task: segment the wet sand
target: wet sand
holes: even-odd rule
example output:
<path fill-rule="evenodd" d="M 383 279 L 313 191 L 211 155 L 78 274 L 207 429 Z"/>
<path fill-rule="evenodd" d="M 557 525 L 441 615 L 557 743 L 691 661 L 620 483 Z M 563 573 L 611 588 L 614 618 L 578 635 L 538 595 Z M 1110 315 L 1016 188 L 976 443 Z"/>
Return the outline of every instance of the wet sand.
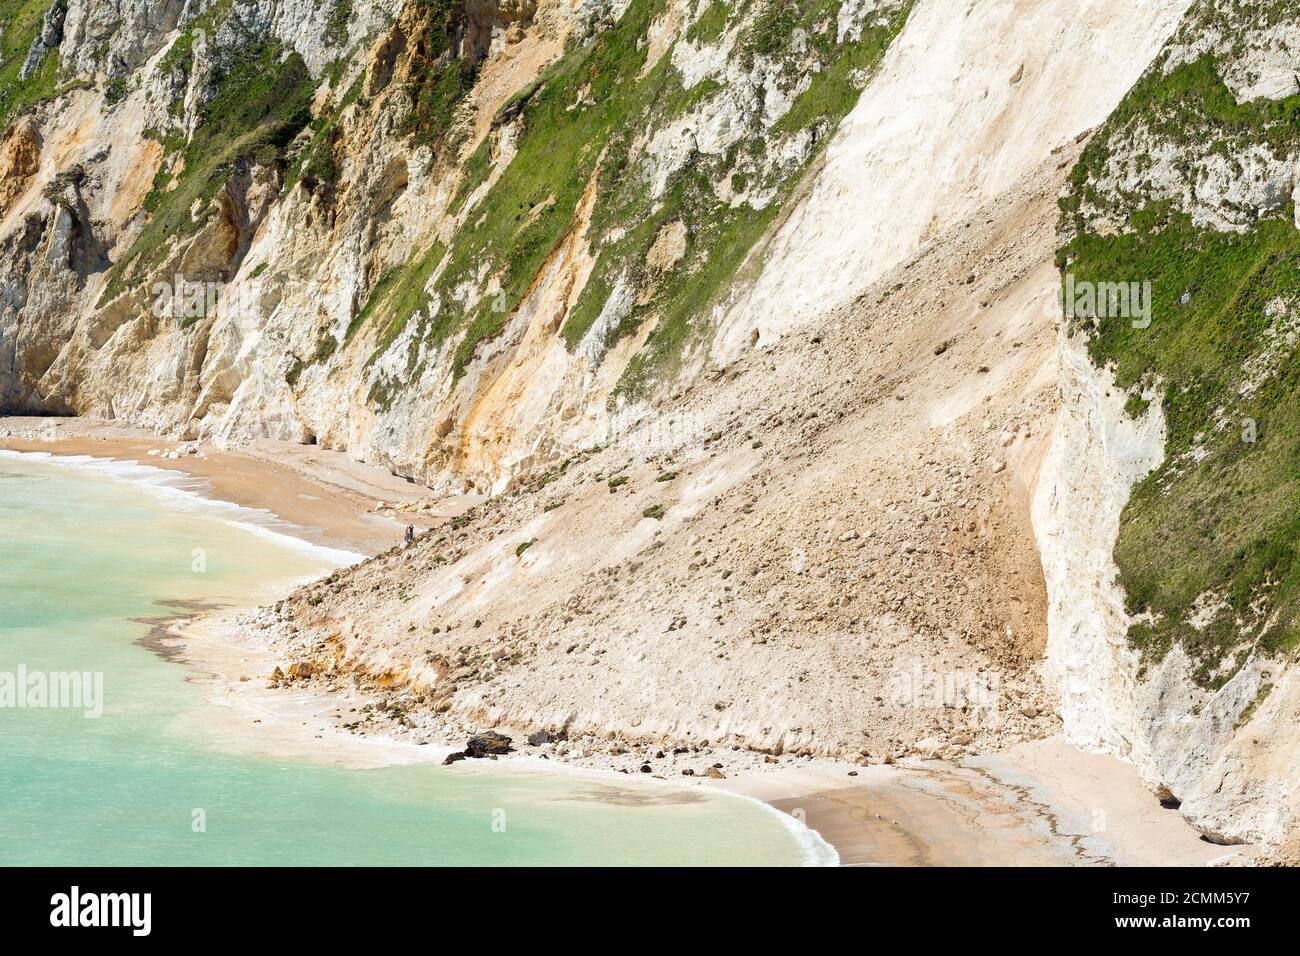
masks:
<path fill-rule="evenodd" d="M 1209 844 L 1174 811 L 1163 809 L 1132 766 L 1109 756 L 1081 753 L 1058 736 L 1017 745 L 1000 754 L 968 758 L 959 765 L 940 761 L 907 761 L 903 765 L 851 768 L 831 763 L 749 774 L 714 783 L 718 787 L 764 800 L 817 830 L 838 851 L 842 865 L 925 866 L 1175 866 L 1243 865 L 1255 857 L 1254 847 Z"/>

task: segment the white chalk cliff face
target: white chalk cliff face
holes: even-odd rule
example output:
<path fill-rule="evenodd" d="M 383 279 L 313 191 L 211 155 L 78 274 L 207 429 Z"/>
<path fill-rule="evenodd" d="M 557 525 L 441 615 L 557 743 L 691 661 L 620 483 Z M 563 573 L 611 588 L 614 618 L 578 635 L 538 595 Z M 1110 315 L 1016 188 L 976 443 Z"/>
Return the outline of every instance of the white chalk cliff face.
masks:
<path fill-rule="evenodd" d="M 417 73 L 430 67 L 426 3 L 217 3 L 110 9 L 72 0 L 59 35 L 60 97 L 35 109 L 9 132 L 2 240 L 12 252 L 12 293 L 0 318 L 5 408 L 105 416 L 185 435 L 236 442 L 261 435 L 328 445 L 425 481 L 493 488 L 608 434 L 611 398 L 663 318 L 656 289 L 709 255 L 710 214 L 666 221 L 660 231 L 683 236 L 670 258 L 599 270 L 596 256 L 629 222 L 590 230 L 596 186 L 559 215 L 571 217 L 539 268 L 466 361 L 460 331 L 428 334 L 454 306 L 467 313 L 501 292 L 505 250 L 469 248 L 483 259 L 453 291 L 436 289 L 440 274 L 456 268 L 456 239 L 481 216 L 501 215 L 489 192 L 513 161 L 524 117 L 500 110 L 562 56 L 569 37 L 612 30 L 638 11 L 560 0 L 535 6 L 470 5 L 459 18 L 453 58 L 477 71 L 448 128 L 456 149 L 434 148 L 403 132 Z M 844 303 L 953 222 L 959 221 L 1107 115 L 1176 24 L 1187 0 L 1143 4 L 1034 2 L 972 4 L 955 18 L 949 3 L 849 2 L 815 27 L 835 40 L 833 58 L 872 42 L 887 47 L 882 64 L 865 57 L 851 79 L 867 89 L 837 132 L 835 114 L 807 119 L 796 106 L 811 78 L 789 70 L 806 40 L 783 37 L 789 48 L 744 59 L 757 14 L 733 15 L 716 37 L 694 25 L 704 10 L 681 2 L 653 5 L 644 76 L 658 60 L 688 95 L 712 83 L 721 89 L 670 115 L 657 116 L 628 154 L 656 203 L 689 163 L 715 162 L 717 202 L 770 216 L 821 142 L 832 139 L 823 167 L 763 250 L 754 282 L 713 284 L 719 304 L 693 303 L 701 317 L 722 314 L 712 352 L 724 362 L 752 342 Z M 193 137 L 223 70 L 273 43 L 278 58 L 299 55 L 336 173 L 332 181 L 291 168 L 313 128 L 290 143 L 282 163 L 249 157 L 221 190 L 193 236 L 140 238 L 159 193 L 185 187 L 184 165 L 163 146 L 167 136 Z M 221 288 L 210 312 L 178 329 L 175 316 L 157 317 L 155 286 L 177 278 Z M 625 407 L 639 409 L 699 364 L 686 341 Z M 418 275 L 403 276 L 405 299 L 430 290 L 413 321 L 385 309 L 381 279 L 422 258 Z M 562 334 L 585 292 L 600 315 L 576 346 Z M 142 242 L 154 254 L 132 290 L 120 273 Z M 728 159 L 761 139 L 760 161 Z M 70 258 L 48 242 L 52 230 L 66 232 Z M 434 241 L 453 249 L 439 261 L 427 251 Z M 780 125 L 793 109 L 800 124 Z"/>
<path fill-rule="evenodd" d="M 878 78 L 867 88 L 828 149 L 825 164 L 802 202 L 774 235 L 765 268 L 752 286 L 740 291 L 720 329 L 716 350 L 723 357 L 734 355 L 757 332 L 761 342 L 851 301 L 887 270 L 994 197 L 1011 188 L 1048 157 L 1105 120 L 1175 28 L 1191 0 L 1157 0 L 1136 5 L 1118 0 L 1052 0 L 959 4 L 921 0 L 886 58 Z"/>
<path fill-rule="evenodd" d="M 1131 760 L 1157 795 L 1179 800 L 1182 815 L 1209 836 L 1225 841 L 1276 845 L 1287 838 L 1296 816 L 1295 779 L 1300 767 L 1300 745 L 1287 725 L 1298 701 L 1295 670 L 1262 656 L 1254 657 L 1215 693 L 1198 688 L 1188 656 L 1177 646 L 1159 665 L 1140 674 L 1140 656 L 1128 640 L 1131 617 L 1112 554 L 1132 487 L 1162 463 L 1166 441 L 1165 423 L 1157 403 L 1136 420 L 1125 411 L 1126 392 L 1115 385 L 1112 373 L 1095 367 L 1079 338 L 1066 335 L 1062 340 L 1060 379 L 1062 405 L 1036 490 L 1032 514 L 1049 597 L 1049 638 L 1045 656 L 1059 684 L 1065 735 L 1075 746 Z M 1241 720 L 1266 686 L 1271 692 L 1248 724 Z"/>
<path fill-rule="evenodd" d="M 906 0 L 848 0 L 831 19 L 809 9 L 792 22 L 770 21 L 770 2 L 731 7 L 672 0 L 464 4 L 456 0 L 277 0 L 104 7 L 72 0 L 61 22 L 33 40 L 33 57 L 44 53 L 52 91 L 32 99 L 7 133 L 0 243 L 7 251 L 9 293 L 0 314 L 0 401 L 4 410 L 101 416 L 190 437 L 236 443 L 260 436 L 321 443 L 441 487 L 493 490 L 608 437 L 616 390 L 626 419 L 647 414 L 706 342 L 696 325 L 828 138 L 908 14 Z"/>
<path fill-rule="evenodd" d="M 1135 622 L 1115 557 L 1135 487 L 1171 461 L 1161 375 L 1123 384 L 1088 351 L 1087 331 L 1064 323 L 1058 346 L 1032 346 L 1044 325 L 1038 276 L 1056 277 L 1050 252 L 1003 275 L 1023 247 L 1004 240 L 1057 201 L 1040 183 L 1064 190 L 1082 143 L 1118 116 L 1104 159 L 1079 167 L 1086 188 L 1061 229 L 1112 238 L 1133 229 L 1134 199 L 1177 209 L 1205 234 L 1242 236 L 1287 213 L 1300 229 L 1300 152 L 1277 138 L 1240 134 L 1225 157 L 1217 133 L 1179 136 L 1126 98 L 1139 82 L 1215 59 L 1235 103 L 1281 102 L 1300 93 L 1300 27 L 1275 0 L 970 0 L 832 0 L 803 4 L 695 0 L 66 0 L 29 26 L 0 99 L 0 413 L 80 414 L 233 445 L 261 436 L 325 445 L 445 491 L 521 489 L 624 428 L 690 410 L 692 390 L 808 331 L 860 322 L 866 349 L 910 338 L 870 311 L 900 291 L 912 316 L 945 322 L 908 362 L 937 360 L 991 313 L 1013 359 L 975 363 L 979 385 L 926 376 L 918 394 L 890 393 L 889 364 L 872 365 L 872 402 L 946 411 L 925 428 L 1006 435 L 1001 460 L 951 464 L 963 481 L 996 468 L 1011 490 L 972 492 L 963 509 L 1012 501 L 1039 544 L 1048 618 L 1046 656 L 1070 740 L 1132 760 L 1157 792 L 1178 798 L 1189 820 L 1223 840 L 1284 841 L 1296 816 L 1300 739 L 1292 725 L 1300 683 L 1276 655 L 1250 653 L 1213 689 L 1198 683 L 1202 662 L 1178 641 L 1156 661 L 1128 639 Z M 971 278 L 1000 277 L 970 303 L 907 274 L 941 244 L 971 254 Z M 1050 445 L 1029 433 L 1039 419 L 971 424 L 1009 407 L 998 388 L 1034 395 L 1055 375 L 1060 398 Z M 673 700 L 674 669 L 664 665 L 665 728 L 687 727 L 699 689 L 740 681 L 705 669 Z M 362 642 L 364 607 L 346 629 L 355 660 L 402 665 Z M 603 711 L 633 726 L 634 669 Z M 756 739 L 784 739 L 778 718 L 728 716 Z M 550 519 L 532 516 L 508 540 L 528 542 Z M 961 245 L 980 213 L 988 252 Z M 535 705 L 533 687 L 510 698 L 511 715 Z M 1268 29 L 1248 25 L 1254 6 L 1271 10 Z M 719 430 L 748 428 L 711 409 Z M 1130 414 L 1133 393 L 1153 401 L 1142 415 Z M 980 596 L 945 578 L 971 607 Z M 678 430 L 661 444 L 701 443 Z M 909 537 L 880 545 L 908 555 Z M 571 550 L 566 574 L 586 569 Z"/>
<path fill-rule="evenodd" d="M 1059 683 L 1066 735 L 1075 745 L 1132 759 L 1146 744 L 1134 711 L 1137 656 L 1127 643 L 1129 620 L 1112 553 L 1123 511 L 1133 485 L 1159 465 L 1164 456 L 1165 425 L 1157 405 L 1141 421 L 1130 418 L 1124 408 L 1126 396 L 1105 371 L 1095 368 L 1081 340 L 1063 332 L 1059 377 L 1062 405 L 1034 495 L 1032 515 L 1049 597 L 1049 638 L 1046 657 Z"/>

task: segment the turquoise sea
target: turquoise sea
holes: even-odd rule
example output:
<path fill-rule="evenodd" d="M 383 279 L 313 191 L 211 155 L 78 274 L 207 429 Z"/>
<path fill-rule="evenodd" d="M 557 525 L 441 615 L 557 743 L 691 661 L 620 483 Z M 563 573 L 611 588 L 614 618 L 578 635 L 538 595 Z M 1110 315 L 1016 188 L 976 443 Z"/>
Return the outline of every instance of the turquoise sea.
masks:
<path fill-rule="evenodd" d="M 123 463 L 0 453 L 0 865 L 283 864 L 503 865 L 630 864 L 783 865 L 825 861 L 832 851 L 790 821 L 756 802 L 685 788 L 631 784 L 569 773 L 523 773 L 497 767 L 412 765 L 353 770 L 303 757 L 283 759 L 216 749 L 205 727 L 205 692 L 184 665 L 169 661 L 139 643 L 150 627 L 133 619 L 167 616 L 167 602 L 214 601 L 240 606 L 272 598 L 297 579 L 314 576 L 350 558 L 286 536 L 265 516 L 204 499 L 169 472 Z M 47 687 L 45 698 L 21 696 L 24 688 Z"/>

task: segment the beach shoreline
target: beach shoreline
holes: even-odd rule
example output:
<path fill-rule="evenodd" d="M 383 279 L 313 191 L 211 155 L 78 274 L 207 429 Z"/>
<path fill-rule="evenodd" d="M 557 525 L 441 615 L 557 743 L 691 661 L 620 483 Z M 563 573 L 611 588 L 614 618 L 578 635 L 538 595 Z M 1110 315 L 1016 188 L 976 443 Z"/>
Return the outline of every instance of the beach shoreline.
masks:
<path fill-rule="evenodd" d="M 1211 845 L 1173 811 L 1162 809 L 1131 766 L 1113 758 L 1077 751 L 1058 735 L 954 763 L 936 760 L 867 766 L 824 758 L 771 759 L 755 753 L 703 749 L 680 758 L 698 768 L 690 777 L 630 771 L 642 759 L 605 739 L 591 737 L 529 747 L 519 728 L 496 727 L 511 736 L 518 749 L 493 764 L 507 770 L 575 773 L 630 786 L 706 787 L 760 802 L 779 814 L 801 838 L 810 862 L 829 862 L 830 852 L 841 865 L 907 866 L 912 865 L 1165 865 L 1184 866 L 1239 865 L 1252 861 L 1255 848 Z M 313 681 L 271 687 L 266 675 L 288 662 L 271 647 L 251 644 L 248 635 L 257 632 L 231 612 L 196 617 L 173 628 L 183 663 L 204 676 L 212 702 L 225 705 L 220 737 L 269 755 L 335 761 L 354 768 L 417 762 L 439 763 L 477 729 L 453 723 L 438 727 L 348 729 L 349 718 L 385 699 L 340 679 L 330 688 Z M 717 778 L 699 774 L 698 767 L 723 766 Z"/>
<path fill-rule="evenodd" d="M 650 775 L 629 770 L 642 758 L 594 737 L 532 747 L 517 728 L 497 727 L 512 738 L 518 750 L 493 764 L 507 770 L 575 773 L 630 786 L 707 787 L 770 806 L 801 839 L 810 863 L 834 861 L 842 865 L 904 866 L 1237 865 L 1253 860 L 1254 848 L 1208 844 L 1173 811 L 1162 809 L 1141 783 L 1134 768 L 1110 757 L 1079 752 L 1059 736 L 1021 744 L 1002 752 L 951 763 L 938 760 L 867 766 L 826 758 L 793 758 L 768 764 L 764 755 L 718 749 L 692 752 L 681 759 L 697 768 L 721 764 L 720 776 L 669 776 L 666 768 Z M 220 736 L 268 755 L 335 761 L 355 768 L 419 762 L 440 763 L 476 729 L 453 723 L 436 730 L 345 729 L 344 723 L 381 699 L 341 680 L 332 690 L 297 682 L 284 687 L 268 687 L 267 672 L 286 663 L 272 648 L 249 645 L 248 628 L 224 615 L 207 615 L 175 628 L 185 665 L 206 675 L 211 702 L 226 705 Z M 255 672 L 241 682 L 239 668 Z"/>
<path fill-rule="evenodd" d="M 9 417 L 0 419 L 0 450 L 51 455 L 62 458 L 90 457 L 147 466 L 192 479 L 192 489 L 207 498 L 273 516 L 293 534 L 309 543 L 371 556 L 401 542 L 404 527 L 430 528 L 460 513 L 480 499 L 476 496 L 447 497 L 443 508 L 428 511 L 417 508 L 431 496 L 430 490 L 380 469 L 354 461 L 341 452 L 266 439 L 235 449 L 222 449 L 205 442 L 188 442 L 157 436 L 145 430 L 80 419 Z"/>
<path fill-rule="evenodd" d="M 1078 752 L 1058 736 L 1019 744 L 1006 751 L 947 762 L 910 760 L 894 765 L 863 766 L 838 760 L 692 748 L 682 755 L 656 753 L 658 773 L 637 773 L 638 755 L 603 738 L 525 747 L 518 729 L 500 728 L 516 737 L 522 751 L 498 761 L 505 768 L 589 773 L 606 780 L 678 787 L 710 787 L 767 805 L 803 840 L 809 861 L 861 865 L 1206 865 L 1249 862 L 1253 848 L 1209 845 L 1174 812 L 1161 810 L 1131 766 L 1109 757 Z M 189 668 L 223 718 L 209 730 L 218 745 L 258 753 L 363 767 L 444 760 L 474 729 L 457 724 L 358 730 L 354 715 L 373 712 L 380 697 L 346 680 L 281 685 L 269 676 L 290 663 L 272 647 L 253 640 L 255 608 L 177 608 L 153 621 L 147 647 Z M 166 457 L 183 444 L 118 426 L 69 420 L 0 419 L 0 450 L 131 461 L 194 478 L 196 492 L 275 517 L 279 533 L 298 536 L 314 545 L 373 555 L 399 542 L 402 525 L 394 514 L 376 514 L 380 502 L 399 507 L 424 500 L 428 490 L 368 467 L 340 462 L 324 450 L 290 454 L 272 446 L 256 453 L 195 445 L 199 452 Z M 473 503 L 455 500 L 442 508 L 412 513 L 411 524 L 432 528 Z"/>

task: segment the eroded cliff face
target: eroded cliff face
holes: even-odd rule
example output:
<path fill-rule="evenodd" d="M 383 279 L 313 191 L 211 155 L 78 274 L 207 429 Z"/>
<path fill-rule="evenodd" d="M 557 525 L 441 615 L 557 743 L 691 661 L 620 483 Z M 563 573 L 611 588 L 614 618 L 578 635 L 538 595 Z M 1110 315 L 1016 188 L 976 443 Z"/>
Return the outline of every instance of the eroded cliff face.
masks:
<path fill-rule="evenodd" d="M 828 150 L 825 167 L 812 183 L 807 201 L 800 203 L 773 236 L 765 267 L 752 284 L 741 287 L 720 324 L 715 350 L 722 357 L 734 356 L 746 347 L 755 329 L 764 343 L 855 299 L 863 287 L 995 197 L 1013 188 L 1054 150 L 1102 122 L 1151 61 L 1187 9 L 1189 0 L 1160 0 L 1139 4 L 1094 0 L 1082 4 L 1040 0 L 1011 3 L 918 3 L 903 34 L 886 55 L 879 78 L 866 90 Z M 1116 35 L 1119 23 L 1133 31 L 1128 38 Z"/>
<path fill-rule="evenodd" d="M 1064 726 L 1068 738 L 1078 746 L 1132 759 L 1139 730 L 1133 707 L 1137 653 L 1128 647 L 1125 595 L 1117 580 L 1113 551 L 1122 513 L 1134 485 L 1161 464 L 1167 430 L 1158 406 L 1139 419 L 1131 419 L 1124 409 L 1126 395 L 1105 371 L 1095 368 L 1081 339 L 1063 329 L 1058 383 L 1062 404 L 1035 492 L 1033 518 L 1049 599 L 1049 639 L 1045 654 L 1060 687 Z"/>
<path fill-rule="evenodd" d="M 517 476 L 609 437 L 611 408 L 635 421 L 699 363 L 710 309 L 872 73 L 909 11 L 904 0 L 852 0 L 791 8 L 765 1 L 735 6 L 651 0 L 624 3 L 317 0 L 105 5 L 70 1 L 58 24 L 42 20 L 29 57 L 52 78 L 44 90 L 15 87 L 2 159 L 6 303 L 0 315 L 0 399 L 5 410 L 107 417 L 183 435 L 235 442 L 258 436 L 318 442 L 437 485 L 502 489 Z"/>
<path fill-rule="evenodd" d="M 560 432 L 599 434 L 608 395 L 625 396 L 634 423 L 644 377 L 670 384 L 666 413 L 593 453 L 567 457 L 429 539 L 293 596 L 258 621 L 306 676 L 378 688 L 415 728 L 506 721 L 660 744 L 705 740 L 754 749 L 826 753 L 868 761 L 989 749 L 1062 728 L 1058 713 L 1077 740 L 1137 759 L 1148 753 L 1141 701 L 1116 715 L 1105 701 L 1144 694 L 1124 637 L 1126 599 L 1113 580 L 1112 542 L 1130 486 L 1162 461 L 1164 436 L 1158 411 L 1129 424 L 1126 393 L 1097 372 L 1080 345 L 1058 352 L 1058 201 L 1091 128 L 1106 119 L 1180 23 L 1187 2 L 1145 5 L 1044 3 L 973 5 L 960 20 L 937 0 L 915 6 L 823 154 L 792 194 L 743 174 L 710 180 L 740 209 L 782 209 L 735 261 L 746 264 L 673 365 L 655 365 L 675 294 L 706 273 L 713 251 L 681 210 L 709 208 L 680 178 L 748 148 L 738 116 L 773 114 L 776 142 L 795 109 L 784 99 L 749 99 L 745 63 L 724 23 L 652 20 L 643 48 L 666 51 L 643 78 L 670 71 L 692 90 L 708 75 L 742 101 L 695 94 L 703 123 L 632 124 L 644 175 L 627 194 L 603 170 L 625 141 L 594 126 L 605 160 L 579 165 L 571 192 L 509 209 L 518 230 L 571 203 L 573 224 L 538 262 L 519 305 L 476 353 L 439 331 L 439 311 L 392 309 L 381 330 L 362 308 L 354 336 L 373 326 L 380 343 L 350 360 L 381 384 L 437 355 L 439 373 L 476 397 L 462 418 L 439 420 L 460 461 L 498 477 L 554 452 Z M 530 89 L 495 112 L 469 166 L 481 169 L 444 202 L 474 209 L 437 241 L 492 251 L 491 195 L 519 196 L 534 180 L 511 180 L 544 159 L 514 124 L 542 92 Z M 479 264 L 473 280 L 444 281 L 456 258 L 438 245 L 376 283 L 378 305 L 514 302 L 510 274 Z M 937 673 L 1000 683 L 985 704 L 894 698 L 894 683 L 917 689 Z M 1069 483 L 1046 507 L 1057 520 L 1092 513 L 1098 523 L 1033 549 L 1028 506 L 1033 490 Z M 340 316 L 339 332 L 295 378 L 342 391 L 349 341 Z M 1077 556 L 1114 621 L 1071 623 Z M 1068 438 L 1049 449 L 1062 364 L 1078 386 Z M 376 423 L 409 400 L 405 387 L 373 394 Z M 587 102 L 586 80 L 560 99 L 567 115 Z M 861 35 L 838 16 L 826 39 Z M 1045 644 L 1054 675 L 1044 684 L 1036 665 Z M 567 375 L 580 402 L 555 405 Z M 695 373 L 707 361 L 727 364 L 723 375 Z M 908 86 L 938 70 L 934 89 Z M 530 422 L 549 437 L 522 442 Z M 648 302 L 665 311 L 638 326 Z"/>
<path fill-rule="evenodd" d="M 1294 668 L 1270 654 L 1252 654 L 1222 685 L 1210 690 L 1197 680 L 1196 663 L 1181 645 L 1171 648 L 1159 662 L 1145 661 L 1129 634 L 1144 623 L 1144 614 L 1130 606 L 1113 553 L 1133 487 L 1162 465 L 1169 435 L 1158 401 L 1137 417 L 1125 410 L 1127 393 L 1114 382 L 1113 371 L 1095 367 L 1081 338 L 1067 333 L 1061 347 L 1061 407 L 1033 502 L 1033 519 L 1049 596 L 1046 658 L 1059 687 L 1063 725 L 1068 740 L 1082 748 L 1131 760 L 1155 795 L 1178 801 L 1181 814 L 1205 833 L 1220 840 L 1276 846 L 1287 839 L 1294 822 L 1297 742 L 1290 726 L 1297 704 Z"/>

